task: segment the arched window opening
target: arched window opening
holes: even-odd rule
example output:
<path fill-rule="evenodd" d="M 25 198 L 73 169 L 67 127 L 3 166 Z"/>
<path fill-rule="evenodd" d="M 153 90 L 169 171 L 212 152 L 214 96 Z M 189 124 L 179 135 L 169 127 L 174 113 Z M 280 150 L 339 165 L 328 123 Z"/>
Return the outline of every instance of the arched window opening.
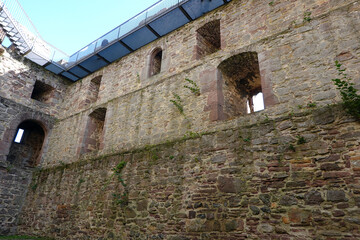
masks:
<path fill-rule="evenodd" d="M 90 114 L 88 119 L 82 146 L 81 154 L 100 150 L 103 148 L 103 142 L 104 126 L 106 114 L 106 108 L 98 108 Z"/>
<path fill-rule="evenodd" d="M 160 73 L 161 69 L 162 59 L 162 49 L 160 48 L 158 48 L 154 50 L 150 61 L 150 69 L 149 76 L 152 76 L 157 74 Z"/>
<path fill-rule="evenodd" d="M 206 24 L 197 30 L 197 47 L 196 49 L 197 59 L 199 59 L 204 56 L 211 54 L 217 51 L 221 48 L 220 26 L 220 20 L 214 20 Z"/>
<path fill-rule="evenodd" d="M 224 96 L 224 113 L 230 118 L 236 116 L 259 111 L 264 109 L 264 103 L 262 91 L 260 72 L 259 67 L 257 52 L 246 52 L 231 57 L 223 61 L 219 66 L 224 82 L 223 92 Z"/>
<path fill-rule="evenodd" d="M 19 166 L 34 167 L 39 164 L 40 161 L 43 144 L 45 137 L 45 132 L 42 127 L 36 121 L 28 120 L 23 122 L 18 126 L 14 140 L 11 145 L 7 160 L 14 165 Z"/>

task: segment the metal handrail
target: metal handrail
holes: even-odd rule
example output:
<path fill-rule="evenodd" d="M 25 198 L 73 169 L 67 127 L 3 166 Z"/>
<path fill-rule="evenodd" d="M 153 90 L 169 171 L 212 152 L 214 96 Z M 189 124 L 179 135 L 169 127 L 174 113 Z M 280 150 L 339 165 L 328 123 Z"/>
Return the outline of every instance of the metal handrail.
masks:
<path fill-rule="evenodd" d="M 27 14 L 21 6 L 18 0 L 0 0 L 0 13 L 3 8 L 10 6 L 13 8 L 11 13 L 16 17 L 16 21 L 20 22 L 19 33 L 24 27 L 26 32 L 25 33 L 21 33 L 25 40 L 29 47 L 30 51 L 26 56 L 30 59 L 36 55 L 35 58 L 40 57 L 41 65 L 51 63 L 58 67 L 64 71 L 67 71 L 74 66 L 96 54 L 106 48 L 117 42 L 123 43 L 121 40 L 138 30 L 175 9 L 190 1 L 191 0 L 159 0 L 155 3 L 141 12 L 95 40 L 70 56 L 63 52 L 44 40 L 39 33 Z M 30 37 L 32 44 L 28 44 L 30 42 L 26 39 L 29 31 L 33 35 Z M 232 0 L 222 0 L 226 3 L 230 2 Z"/>
<path fill-rule="evenodd" d="M 24 27 L 16 26 L 20 34 L 30 49 L 35 53 L 48 61 L 57 62 L 63 62 L 63 64 L 58 64 L 67 69 L 77 64 L 78 61 L 83 59 L 97 51 L 104 48 L 120 38 L 127 35 L 146 24 L 151 19 L 158 15 L 166 14 L 166 10 L 190 0 L 160 0 L 120 25 L 92 42 L 70 56 L 63 52 L 44 40 L 29 17 L 24 10 L 18 0 L 0 0 L 0 11 L 2 7 L 7 9 L 16 20 L 14 25 L 19 23 Z M 100 40 L 105 40 L 105 36 L 114 35 L 107 39 L 108 42 L 105 47 Z M 23 28 L 27 29 L 34 36 L 26 37 L 30 34 L 26 31 L 25 33 Z M 55 59 L 59 53 L 64 57 Z M 163 9 L 157 9 L 155 8 L 163 6 Z M 150 11 L 153 9 L 157 10 L 154 12 Z"/>
<path fill-rule="evenodd" d="M 90 43 L 81 49 L 70 56 L 69 60 L 65 66 L 63 66 L 67 69 L 69 69 L 73 66 L 80 60 L 84 59 L 85 57 L 90 55 L 110 45 L 114 42 L 119 40 L 122 36 L 128 35 L 139 28 L 145 25 L 149 20 L 167 13 L 166 9 L 171 9 L 190 0 L 160 0 L 155 3 L 141 12 L 136 15 L 108 32 Z M 105 36 L 110 35 L 115 32 L 117 32 L 116 37 L 111 39 L 107 39 L 108 43 L 104 46 L 100 45 L 100 40 L 104 39 Z M 152 14 L 150 10 L 162 5 L 167 6 L 165 9 L 158 10 L 157 12 L 153 13 Z M 135 22 L 135 26 L 130 28 L 125 32 L 121 32 L 122 28 L 126 27 L 126 25 L 130 25 L 134 24 Z M 81 52 L 87 51 L 87 49 L 93 49 L 81 56 L 80 57 Z M 138 17 L 142 21 L 136 20 Z M 143 17 L 142 19 L 142 15 L 146 15 Z"/>
<path fill-rule="evenodd" d="M 14 14 L 18 15 L 19 11 L 18 8 L 14 7 L 14 5 L 7 4 L 5 4 L 11 2 L 8 0 L 0 0 L 1 10 L 1 11 L 5 13 L 8 20 L 10 21 L 9 24 L 11 23 L 18 32 L 18 33 L 23 40 L 26 45 L 27 48 L 29 48 L 29 41 L 22 30 L 21 31 L 22 27 L 19 24 L 19 19 L 21 22 L 21 19 L 17 18 L 16 21 L 13 17 L 13 13 Z"/>
<path fill-rule="evenodd" d="M 26 44 L 28 48 L 38 55 L 39 55 L 48 61 L 52 60 L 52 56 L 54 56 L 55 52 L 61 53 L 64 57 L 68 57 L 68 54 L 67 54 L 44 40 L 33 23 L 30 18 L 22 7 L 18 0 L 0 0 L 0 10 L 5 12 L 7 16 L 18 32 L 23 40 Z M 44 49 L 46 50 L 44 54 Z"/>

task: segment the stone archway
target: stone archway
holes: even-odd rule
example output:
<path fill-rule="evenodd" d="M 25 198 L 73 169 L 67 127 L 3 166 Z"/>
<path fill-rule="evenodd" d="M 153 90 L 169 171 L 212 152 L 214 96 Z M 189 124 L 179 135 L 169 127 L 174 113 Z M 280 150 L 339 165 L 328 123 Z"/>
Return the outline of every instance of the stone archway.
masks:
<path fill-rule="evenodd" d="M 14 138 L 11 144 L 7 160 L 13 165 L 21 167 L 23 166 L 28 167 L 34 167 L 40 163 L 41 155 L 45 138 L 46 132 L 43 126 L 39 122 L 32 120 L 26 120 L 18 125 Z M 23 132 L 24 133 L 20 136 L 17 134 Z"/>

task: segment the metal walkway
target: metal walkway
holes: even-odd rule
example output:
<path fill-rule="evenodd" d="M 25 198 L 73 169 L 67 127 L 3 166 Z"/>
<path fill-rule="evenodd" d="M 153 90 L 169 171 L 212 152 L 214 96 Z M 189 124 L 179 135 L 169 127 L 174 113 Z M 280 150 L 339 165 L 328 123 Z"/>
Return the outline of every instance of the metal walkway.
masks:
<path fill-rule="evenodd" d="M 161 0 L 145 10 L 91 43 L 74 54 L 69 56 L 54 47 L 50 44 L 43 40 L 33 24 L 17 0 L 0 0 L 0 26 L 7 35 L 10 40 L 25 57 L 54 73 L 66 77 L 72 81 L 76 81 L 121 58 L 134 51 L 190 22 L 215 9 L 231 1 L 232 0 Z"/>

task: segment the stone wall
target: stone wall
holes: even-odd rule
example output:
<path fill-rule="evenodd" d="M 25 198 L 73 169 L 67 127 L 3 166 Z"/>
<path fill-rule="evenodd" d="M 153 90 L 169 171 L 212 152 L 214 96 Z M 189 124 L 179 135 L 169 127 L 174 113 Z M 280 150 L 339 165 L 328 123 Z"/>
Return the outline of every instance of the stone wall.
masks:
<path fill-rule="evenodd" d="M 32 157 L 31 148 L 23 144 L 14 143 L 14 139 L 19 125 L 24 121 L 29 119 L 37 121 L 42 124 L 47 135 L 51 134 L 51 129 L 56 119 L 48 115 L 34 110 L 7 99 L 0 97 L 0 136 L 2 136 L 0 143 L 0 235 L 10 233 L 16 233 L 17 218 L 24 203 L 27 190 L 31 181 L 32 173 L 35 170 Z M 37 151 L 47 152 L 47 138 L 43 144 L 39 143 L 37 147 L 41 148 Z"/>
<path fill-rule="evenodd" d="M 339 107 L 326 107 L 318 109 L 308 108 L 284 117 L 265 120 L 252 125 L 245 123 L 235 128 L 224 128 L 217 131 L 195 134 L 170 142 L 133 151 L 113 154 L 44 170 L 36 174 L 27 196 L 26 204 L 19 225 L 20 233 L 49 236 L 61 239 L 237 239 L 360 239 L 360 183 L 360 124 L 349 118 Z M 113 170 L 123 160 L 127 163 L 120 174 L 126 185 L 122 186 Z"/>
<path fill-rule="evenodd" d="M 218 124 L 236 125 L 239 117 L 235 114 L 228 114 L 225 106 L 236 101 L 237 96 L 227 93 L 226 77 L 221 76 L 220 64 L 238 54 L 252 52 L 257 53 L 262 89 L 265 99 L 266 110 L 262 112 L 263 116 L 274 117 L 289 113 L 298 107 L 313 103 L 320 107 L 339 102 L 339 96 L 335 87 L 331 81 L 337 74 L 333 63 L 337 58 L 348 68 L 347 72 L 359 87 L 359 40 L 359 1 L 340 1 L 276 1 L 271 5 L 265 1 L 233 1 L 227 5 L 167 35 L 72 85 L 67 93 L 59 123 L 55 127 L 56 135 L 51 136 L 48 154 L 44 166 L 54 166 L 60 162 L 73 162 L 79 158 L 79 148 L 86 129 L 86 123 L 90 113 L 100 107 L 107 108 L 104 130 L 104 148 L 99 152 L 93 152 L 99 155 L 121 150 L 128 150 L 150 144 L 154 144 L 182 136 L 188 131 L 198 132 L 216 128 Z M 197 60 L 197 30 L 212 21 L 220 20 L 221 49 Z M 149 57 L 156 47 L 161 47 L 163 56 L 161 72 L 148 78 Z M 200 87 L 201 95 L 197 97 L 184 87 L 186 78 L 193 80 Z M 182 97 L 185 119 L 170 101 L 174 99 L 173 92 Z M 92 100 L 91 81 L 102 75 L 97 100 Z M 304 14 L 307 10 L 311 12 L 311 22 L 304 21 Z M 228 120 L 225 124 L 216 120 Z M 249 121 L 254 122 L 253 117 L 248 117 Z"/>
<path fill-rule="evenodd" d="M 20 104 L 41 112 L 56 116 L 61 111 L 61 105 L 65 95 L 66 90 L 71 81 L 67 81 L 59 77 L 39 66 L 20 56 L 8 48 L 6 51 L 1 45 L 0 47 L 2 53 L 0 53 L 0 96 L 7 99 L 10 99 Z M 32 98 L 32 95 L 36 81 L 42 83 L 54 89 L 50 98 L 45 102 L 38 101 Z M 1 133 L 0 138 L 1 140 Z"/>
<path fill-rule="evenodd" d="M 234 0 L 228 4 L 151 43 L 89 76 L 72 84 L 0 48 L 0 162 L 0 208 L 1 232 L 15 231 L 17 219 L 27 191 L 27 198 L 19 225 L 20 233 L 50 236 L 62 239 L 202 239 L 359 239 L 360 159 L 359 146 L 360 130 L 359 124 L 337 107 L 340 97 L 331 79 L 337 76 L 333 61 L 341 60 L 358 88 L 360 84 L 359 56 L 360 18 L 360 2 L 355 0 L 249 1 Z M 45 131 L 45 142 L 39 168 L 28 188 L 33 170 L 25 165 L 13 166 L 6 160 L 17 128 L 21 121 L 32 119 L 42 123 Z M 222 68 L 233 57 L 250 54 L 259 58 L 246 66 L 239 67 L 256 75 L 256 85 L 260 82 L 266 110 L 251 114 L 246 114 L 232 106 L 242 98 L 235 92 L 239 80 L 225 74 L 240 75 L 238 70 L 228 69 L 224 72 Z M 162 48 L 161 72 L 149 77 L 153 51 Z M 194 81 L 200 89 L 200 95 L 194 94 L 184 87 L 186 78 Z M 121 177 L 113 174 L 113 168 L 123 161 L 127 162 Z M 176 100 L 174 93 L 180 96 L 183 113 L 169 100 Z M 209 22 L 214 24 L 214 32 L 210 34 Z M 105 113 L 96 119 L 92 114 Z M 32 93 L 37 85 L 40 92 Z M 122 177 L 127 185 L 120 184 Z M 41 90 L 49 91 L 41 95 Z"/>
<path fill-rule="evenodd" d="M 55 117 L 60 112 L 62 100 L 69 83 L 66 81 L 18 55 L 10 49 L 5 49 L 0 46 L 0 234 L 16 233 L 17 218 L 24 203 L 25 198 L 31 179 L 32 173 L 40 163 L 43 155 L 47 150 L 48 145 L 47 136 L 51 135 L 52 127 L 55 121 Z M 20 124 L 28 120 L 34 121 L 43 132 L 41 138 L 33 132 L 28 136 L 28 142 L 24 143 L 14 143 L 14 139 Z M 44 99 L 40 97 L 36 100 L 32 98 L 33 90 L 37 81 L 55 89 L 53 89 L 44 102 L 38 101 Z M 28 126 L 30 130 L 33 127 Z M 32 131 L 26 132 L 26 135 Z"/>

